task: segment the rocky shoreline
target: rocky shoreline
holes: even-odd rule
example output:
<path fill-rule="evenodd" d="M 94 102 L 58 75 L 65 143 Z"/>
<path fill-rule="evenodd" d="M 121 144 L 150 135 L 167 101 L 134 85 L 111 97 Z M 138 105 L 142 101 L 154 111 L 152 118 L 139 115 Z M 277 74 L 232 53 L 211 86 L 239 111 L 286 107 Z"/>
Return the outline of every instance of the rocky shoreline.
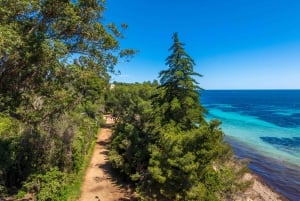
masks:
<path fill-rule="evenodd" d="M 243 178 L 244 181 L 253 181 L 252 185 L 242 194 L 241 195 L 237 195 L 234 199 L 234 201 L 289 201 L 286 198 L 274 190 L 269 186 L 268 186 L 262 178 L 252 173 L 245 173 L 244 177 Z"/>

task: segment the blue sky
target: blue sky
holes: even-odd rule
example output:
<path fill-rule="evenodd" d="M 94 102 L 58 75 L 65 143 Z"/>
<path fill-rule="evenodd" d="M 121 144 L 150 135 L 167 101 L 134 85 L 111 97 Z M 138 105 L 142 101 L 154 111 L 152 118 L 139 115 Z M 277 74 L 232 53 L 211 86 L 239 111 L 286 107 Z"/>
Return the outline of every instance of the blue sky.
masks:
<path fill-rule="evenodd" d="M 133 82 L 140 82 L 157 79 L 159 71 L 166 69 L 165 59 L 170 53 L 168 49 L 172 43 L 171 35 L 178 31 L 180 40 L 186 44 L 185 48 L 187 53 L 195 60 L 196 64 L 194 70 L 204 76 L 198 80 L 204 89 L 300 89 L 300 1 L 296 0 L 174 0 L 107 0 L 107 10 L 105 14 L 105 22 L 126 23 L 130 26 L 125 33 L 126 38 L 121 41 L 121 46 L 138 49 L 139 53 L 128 63 L 122 62 L 115 67 L 123 73 L 119 76 L 114 76 L 112 81 Z"/>

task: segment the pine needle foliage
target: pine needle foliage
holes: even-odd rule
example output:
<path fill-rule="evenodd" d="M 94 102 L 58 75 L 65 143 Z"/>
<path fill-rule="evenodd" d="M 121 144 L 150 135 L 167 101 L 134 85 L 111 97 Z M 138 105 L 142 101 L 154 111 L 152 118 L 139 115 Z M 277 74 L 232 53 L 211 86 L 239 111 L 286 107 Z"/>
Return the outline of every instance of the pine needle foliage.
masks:
<path fill-rule="evenodd" d="M 160 72 L 160 84 L 153 85 L 141 84 L 117 84 L 110 98 L 115 103 L 110 105 L 111 109 L 117 113 L 118 122 L 114 132 L 110 155 L 110 159 L 114 167 L 118 169 L 136 184 L 140 193 L 141 200 L 180 201 L 212 201 L 229 199 L 233 194 L 241 189 L 239 169 L 234 168 L 227 162 L 232 160 L 232 151 L 230 146 L 223 141 L 223 133 L 220 127 L 221 122 L 217 120 L 206 122 L 205 117 L 206 110 L 200 103 L 200 88 L 195 77 L 202 77 L 192 69 L 195 64 L 193 60 L 185 51 L 176 32 L 173 36 L 173 44 L 170 49 L 171 55 L 167 57 L 166 62 L 168 69 Z M 122 108 L 122 103 L 127 106 Z"/>
<path fill-rule="evenodd" d="M 168 69 L 164 70 L 159 73 L 160 81 L 160 86 L 161 92 L 156 97 L 154 104 L 158 107 L 160 112 L 161 120 L 162 125 L 172 122 L 179 126 L 183 129 L 189 129 L 194 128 L 198 125 L 205 123 L 204 116 L 205 109 L 200 105 L 200 91 L 201 89 L 198 84 L 200 84 L 196 81 L 196 77 L 201 77 L 202 75 L 198 73 L 194 72 L 194 68 L 195 64 L 194 60 L 185 52 L 184 48 L 184 44 L 179 41 L 178 34 L 174 32 L 173 39 L 173 45 L 170 47 L 171 55 L 167 57 L 166 62 Z"/>

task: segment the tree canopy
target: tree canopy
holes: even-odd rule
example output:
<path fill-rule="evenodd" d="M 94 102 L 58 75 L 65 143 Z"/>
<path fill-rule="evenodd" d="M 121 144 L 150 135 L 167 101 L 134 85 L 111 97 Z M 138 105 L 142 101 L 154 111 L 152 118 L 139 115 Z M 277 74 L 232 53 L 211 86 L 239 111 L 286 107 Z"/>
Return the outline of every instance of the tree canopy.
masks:
<path fill-rule="evenodd" d="M 134 54 L 136 50 L 128 49 L 121 49 L 119 42 L 123 37 L 123 31 L 128 25 L 115 25 L 104 20 L 105 0 L 0 0 L 0 159 L 0 199 L 8 193 L 25 192 L 34 192 L 39 200 L 67 200 L 67 187 L 78 182 L 77 175 L 81 170 L 94 142 L 98 127 L 102 122 L 102 113 L 104 109 L 106 92 L 109 87 L 110 74 L 115 72 L 114 67 L 121 59 L 126 59 Z"/>
<path fill-rule="evenodd" d="M 111 97 L 114 103 L 120 103 L 125 101 L 126 108 L 117 107 L 120 118 L 114 131 L 110 160 L 115 167 L 137 184 L 141 197 L 146 200 L 159 200 L 172 201 L 176 200 L 205 201 L 221 200 L 230 197 L 234 192 L 239 191 L 242 185 L 238 181 L 242 171 L 235 168 L 230 164 L 232 153 L 230 146 L 223 141 L 223 134 L 218 120 L 206 121 L 204 117 L 205 111 L 200 102 L 199 86 L 194 77 L 201 75 L 193 71 L 194 62 L 190 56 L 184 51 L 183 44 L 179 42 L 177 32 L 173 36 L 173 44 L 170 49 L 172 53 L 167 59 L 168 69 L 160 72 L 160 85 L 132 84 L 116 84 Z M 141 92 L 137 93 L 136 89 Z"/>
<path fill-rule="evenodd" d="M 123 37 L 122 31 L 128 27 L 124 24 L 118 25 L 104 22 L 105 0 L 0 0 L 0 159 L 0 199 L 14 193 L 20 198 L 27 193 L 33 193 L 35 199 L 43 201 L 76 199 L 79 192 L 78 185 L 81 173 L 95 142 L 97 130 L 102 121 L 102 113 L 108 111 L 117 119 L 109 155 L 112 165 L 137 185 L 142 200 L 199 200 L 210 201 L 230 197 L 232 192 L 240 190 L 240 185 L 236 180 L 239 174 L 228 162 L 231 158 L 231 149 L 223 140 L 223 133 L 219 126 L 220 122 L 214 119 L 208 123 L 205 119 L 205 110 L 199 101 L 201 88 L 195 78 L 202 76 L 193 70 L 195 64 L 192 58 L 186 53 L 177 33 L 173 34 L 173 43 L 170 49 L 171 53 L 166 60 L 167 69 L 160 72 L 160 85 L 157 81 L 131 84 L 115 83 L 115 88 L 110 88 L 110 73 L 114 73 L 114 67 L 119 60 L 134 55 L 135 49 L 121 49 L 119 42 Z"/>
<path fill-rule="evenodd" d="M 118 62 L 118 58 L 132 54 L 134 51 L 129 49 L 121 50 L 117 39 L 123 37 L 122 33 L 118 30 L 116 25 L 112 23 L 104 25 L 103 20 L 103 13 L 105 9 L 105 1 L 85 0 L 68 1 L 36 0 L 21 0 L 15 1 L 1 0 L 0 17 L 1 21 L 0 42 L 0 90 L 1 100 L 0 111 L 10 113 L 26 121 L 41 121 L 50 116 L 62 112 L 67 107 L 72 107 L 82 100 L 82 96 L 89 101 L 94 101 L 92 96 L 99 96 L 101 90 L 109 81 L 109 72 L 114 71 L 114 65 Z M 39 119 L 29 120 L 33 117 L 19 111 L 17 107 L 23 107 L 27 114 L 31 110 L 44 110 Z M 57 103 L 48 105 L 47 111 L 42 105 L 48 102 Z M 48 108 L 53 104 L 57 108 Z M 126 24 L 121 26 L 126 29 Z"/>

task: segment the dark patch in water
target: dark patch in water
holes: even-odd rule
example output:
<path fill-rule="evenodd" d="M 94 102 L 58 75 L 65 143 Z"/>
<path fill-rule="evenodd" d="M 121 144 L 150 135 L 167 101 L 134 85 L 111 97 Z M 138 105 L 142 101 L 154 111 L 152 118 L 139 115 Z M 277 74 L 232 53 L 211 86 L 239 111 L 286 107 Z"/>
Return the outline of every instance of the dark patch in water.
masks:
<path fill-rule="evenodd" d="M 277 145 L 282 146 L 288 148 L 297 148 L 299 147 L 300 149 L 300 137 L 286 138 L 269 137 L 261 137 L 259 138 L 263 140 L 263 141 L 268 143 L 272 145 Z"/>
<path fill-rule="evenodd" d="M 269 122 L 281 127 L 290 128 L 295 128 L 299 126 L 299 120 L 300 120 L 297 114 L 293 114 L 288 116 L 286 115 L 282 115 L 271 112 L 269 112 L 265 111 L 265 114 L 261 115 L 255 115 L 261 120 Z"/>
<path fill-rule="evenodd" d="M 210 91 L 209 90 L 202 93 L 202 102 L 206 106 L 208 110 L 214 108 L 220 109 L 225 112 L 234 112 L 238 113 L 242 115 L 247 115 L 255 117 L 259 119 L 276 125 L 280 127 L 291 128 L 295 128 L 299 127 L 300 117 L 300 113 L 298 112 L 293 113 L 289 114 L 280 114 L 280 112 L 289 111 L 299 111 L 300 107 L 300 90 L 230 90 L 224 91 L 220 90 Z"/>

